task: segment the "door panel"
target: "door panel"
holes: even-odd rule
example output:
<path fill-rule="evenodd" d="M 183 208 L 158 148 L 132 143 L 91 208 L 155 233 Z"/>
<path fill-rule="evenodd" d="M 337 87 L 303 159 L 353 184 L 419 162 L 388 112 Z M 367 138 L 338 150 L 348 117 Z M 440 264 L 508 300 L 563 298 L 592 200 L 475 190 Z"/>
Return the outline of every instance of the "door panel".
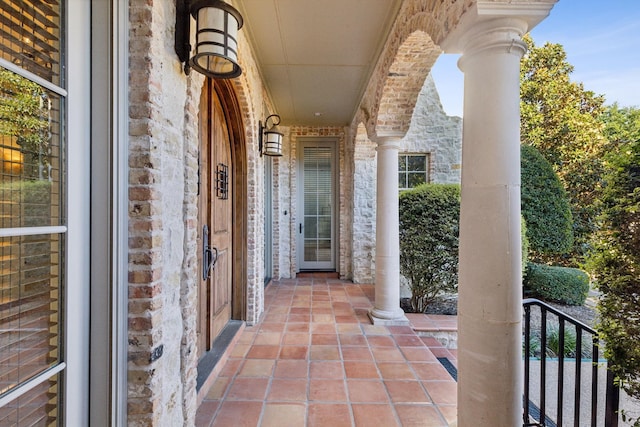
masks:
<path fill-rule="evenodd" d="M 200 113 L 200 181 L 199 218 L 201 235 L 199 241 L 199 262 L 204 274 L 200 277 L 199 296 L 198 334 L 199 356 L 212 348 L 213 341 L 231 318 L 232 287 L 232 229 L 233 225 L 231 148 L 229 134 L 223 110 L 212 83 L 209 79 L 203 90 Z M 205 264 L 212 264 L 210 268 L 206 268 Z"/>
<path fill-rule="evenodd" d="M 298 216 L 299 220 L 298 229 L 298 270 L 335 270 L 335 238 L 336 232 L 335 209 L 335 143 L 326 141 L 302 142 L 299 150 L 298 191 Z"/>
<path fill-rule="evenodd" d="M 88 265 L 88 258 L 77 249 L 88 242 L 88 233 L 84 225 L 88 219 L 81 206 L 88 201 L 87 169 L 77 165 L 70 174 L 67 161 L 88 152 L 84 141 L 79 141 L 73 137 L 87 129 L 81 118 L 68 128 L 66 118 L 71 110 L 87 107 L 88 98 L 79 96 L 69 101 L 67 89 L 81 87 L 88 82 L 88 75 L 74 66 L 76 80 L 68 85 L 61 71 L 73 66 L 66 62 L 65 46 L 61 42 L 66 36 L 65 2 L 31 2 L 28 7 L 20 0 L 4 0 L 0 5 L 0 101 L 0 398 L 0 425 L 58 425 L 65 416 L 73 420 L 81 413 L 70 406 L 64 414 L 65 397 L 77 394 L 86 383 L 63 382 L 62 378 L 72 378 L 83 370 L 82 361 L 69 356 L 87 349 L 83 326 L 71 325 L 68 319 L 79 320 L 75 313 L 67 314 L 67 294 L 70 301 L 87 303 L 80 295 L 87 276 L 79 273 Z M 80 34 L 86 36 L 87 27 L 68 24 Z"/>

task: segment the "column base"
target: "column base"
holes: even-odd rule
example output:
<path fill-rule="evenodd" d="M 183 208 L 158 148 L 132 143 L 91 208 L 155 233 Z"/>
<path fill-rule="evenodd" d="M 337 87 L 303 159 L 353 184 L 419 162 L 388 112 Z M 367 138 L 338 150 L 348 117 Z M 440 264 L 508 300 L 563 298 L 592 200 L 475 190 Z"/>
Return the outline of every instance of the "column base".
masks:
<path fill-rule="evenodd" d="M 390 326 L 405 326 L 409 325 L 409 321 L 405 314 L 403 310 L 399 309 L 397 311 L 391 312 L 379 310 L 375 308 L 373 308 L 367 313 L 373 325 Z"/>

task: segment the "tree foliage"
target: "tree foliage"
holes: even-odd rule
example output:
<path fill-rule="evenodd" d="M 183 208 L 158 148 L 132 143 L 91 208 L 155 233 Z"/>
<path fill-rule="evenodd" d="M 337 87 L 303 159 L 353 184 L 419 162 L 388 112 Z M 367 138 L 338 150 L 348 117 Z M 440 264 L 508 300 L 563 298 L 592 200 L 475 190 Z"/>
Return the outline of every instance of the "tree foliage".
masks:
<path fill-rule="evenodd" d="M 412 309 L 417 312 L 423 312 L 429 302 L 433 301 L 440 293 L 455 291 L 457 287 L 458 273 L 459 220 L 460 210 L 460 189 L 458 185 L 450 184 L 425 184 L 400 193 L 400 272 L 408 279 L 412 294 L 411 301 Z"/>
<path fill-rule="evenodd" d="M 562 254 L 571 250 L 573 246 L 572 216 L 568 196 L 563 186 L 551 165 L 534 146 L 522 145 L 521 150 L 521 198 L 522 214 L 527 225 L 526 235 L 529 241 L 529 257 L 535 262 L 546 262 L 548 258 L 544 255 Z"/>
<path fill-rule="evenodd" d="M 606 132 L 614 145 L 606 161 L 607 170 L 605 175 L 600 207 L 602 212 L 600 228 L 594 239 L 593 250 L 588 259 L 588 264 L 594 276 L 601 295 L 598 305 L 600 316 L 599 330 L 606 343 L 605 355 L 611 361 L 612 369 L 630 395 L 640 398 L 640 110 L 634 108 L 620 109 L 614 105 L 605 114 L 607 122 Z"/>
<path fill-rule="evenodd" d="M 574 236 L 576 240 L 575 255 L 580 257 L 586 249 L 589 237 L 595 229 L 596 203 L 603 167 L 602 159 L 607 147 L 607 141 L 603 134 L 603 125 L 599 118 L 603 111 L 604 98 L 584 89 L 583 85 L 569 80 L 574 67 L 568 62 L 562 45 L 549 43 L 537 48 L 531 38 L 525 37 L 529 50 L 521 62 L 521 138 L 523 143 L 538 148 L 543 155 L 552 165 L 569 194 L 574 223 Z"/>
<path fill-rule="evenodd" d="M 0 135 L 11 137 L 15 138 L 16 143 L 25 157 L 24 163 L 30 167 L 39 170 L 44 170 L 43 166 L 48 164 L 48 156 L 50 148 L 50 117 L 51 101 L 45 90 L 39 85 L 23 77 L 8 70 L 0 69 Z M 31 176 L 39 176 L 38 172 L 28 171 L 24 175 Z"/>

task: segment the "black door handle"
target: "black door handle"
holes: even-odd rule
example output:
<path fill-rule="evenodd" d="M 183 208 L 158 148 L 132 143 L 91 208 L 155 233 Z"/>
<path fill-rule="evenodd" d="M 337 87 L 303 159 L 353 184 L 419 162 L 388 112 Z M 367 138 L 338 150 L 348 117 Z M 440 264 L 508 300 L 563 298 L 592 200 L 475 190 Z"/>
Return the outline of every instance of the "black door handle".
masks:
<path fill-rule="evenodd" d="M 203 225 L 203 246 L 202 261 L 203 267 L 202 276 L 203 280 L 209 279 L 211 275 L 211 270 L 213 270 L 217 261 L 218 257 L 218 252 L 217 248 L 209 246 L 209 229 L 207 225 Z"/>
<path fill-rule="evenodd" d="M 302 231 L 302 223 L 300 223 L 299 226 L 299 232 L 301 235 Z"/>

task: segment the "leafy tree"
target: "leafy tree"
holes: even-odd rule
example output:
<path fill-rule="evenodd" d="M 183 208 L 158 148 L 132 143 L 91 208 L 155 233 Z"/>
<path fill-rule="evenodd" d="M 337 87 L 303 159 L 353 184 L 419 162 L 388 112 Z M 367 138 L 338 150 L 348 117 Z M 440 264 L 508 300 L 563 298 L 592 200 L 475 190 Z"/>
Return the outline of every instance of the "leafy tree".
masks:
<path fill-rule="evenodd" d="M 573 71 L 573 66 L 568 63 L 565 51 L 560 44 L 547 43 L 541 47 L 537 47 L 528 35 L 525 39 L 529 49 L 521 63 L 521 136 L 523 144 L 535 146 L 552 165 L 569 194 L 574 224 L 574 235 L 576 243 L 573 255 L 580 258 L 586 250 L 589 237 L 595 230 L 596 204 L 597 196 L 603 169 L 602 159 L 607 147 L 607 141 L 603 133 L 603 123 L 598 119 L 603 111 L 604 98 L 584 89 L 583 84 L 570 81 L 570 75 Z"/>
<path fill-rule="evenodd" d="M 522 145 L 521 150 L 521 196 L 522 214 L 527 225 L 526 235 L 529 242 L 529 256 L 533 261 L 545 263 L 550 259 L 547 255 L 562 254 L 571 250 L 573 246 L 572 215 L 567 193 L 551 165 L 534 146 Z"/>
<path fill-rule="evenodd" d="M 640 109 L 636 107 L 628 107 L 620 108 L 616 102 L 612 105 L 607 107 L 601 116 L 601 120 L 604 126 L 604 133 L 610 143 L 610 147 L 612 150 L 617 148 L 621 145 L 636 141 L 640 138 Z"/>
<path fill-rule="evenodd" d="M 632 397 L 640 398 L 640 110 L 634 108 L 620 109 L 614 105 L 605 114 L 607 122 L 606 132 L 611 139 L 614 148 L 607 158 L 607 166 L 601 198 L 601 227 L 594 239 L 594 249 L 588 259 L 588 265 L 594 276 L 601 295 L 598 305 L 600 316 L 598 329 L 606 343 L 605 355 L 611 361 L 612 369 L 623 386 Z"/>
<path fill-rule="evenodd" d="M 423 313 L 429 303 L 442 293 L 455 291 L 457 287 L 458 271 L 459 222 L 460 208 L 460 186 L 452 184 L 424 184 L 400 193 L 400 270 L 402 275 L 408 279 L 412 294 L 411 299 L 412 310 Z"/>

